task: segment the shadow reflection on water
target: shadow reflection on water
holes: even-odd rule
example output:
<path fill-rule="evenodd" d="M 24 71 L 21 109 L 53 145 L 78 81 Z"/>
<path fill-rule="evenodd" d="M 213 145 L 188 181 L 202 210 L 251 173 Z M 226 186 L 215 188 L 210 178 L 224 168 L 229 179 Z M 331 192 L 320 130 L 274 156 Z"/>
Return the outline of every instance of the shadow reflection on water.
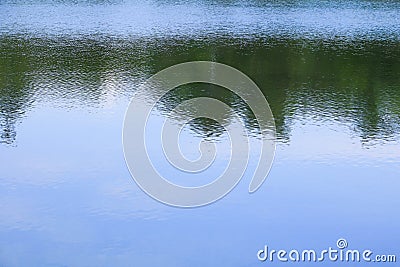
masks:
<path fill-rule="evenodd" d="M 363 143 L 395 140 L 399 137 L 400 121 L 400 60 L 399 44 L 379 41 L 360 41 L 355 44 L 344 44 L 340 41 L 323 42 L 323 40 L 257 39 L 238 45 L 239 39 L 210 40 L 180 40 L 168 39 L 155 41 L 143 40 L 124 40 L 109 38 L 93 38 L 89 36 L 81 39 L 59 39 L 23 38 L 15 36 L 2 36 L 0 42 L 0 71 L 2 75 L 0 82 L 0 110 L 1 142 L 10 145 L 16 140 L 17 136 L 15 124 L 23 119 L 25 113 L 39 102 L 53 102 L 67 108 L 91 106 L 102 107 L 102 96 L 108 94 L 128 99 L 132 96 L 137 85 L 151 75 L 164 68 L 177 63 L 194 60 L 213 60 L 231 65 L 239 69 L 255 81 L 262 90 L 270 104 L 275 117 L 279 142 L 289 142 L 292 125 L 296 121 L 307 121 L 311 118 L 321 122 L 332 120 L 347 124 Z M 219 99 L 227 103 L 246 119 L 247 127 L 250 131 L 256 127 L 253 115 L 238 97 L 224 89 L 209 85 L 191 85 L 178 88 L 166 96 L 158 108 L 169 110 L 185 99 L 198 96 L 207 96 Z M 209 120 L 195 120 L 192 126 L 199 131 L 207 133 L 211 129 L 215 133 L 221 130 Z"/>

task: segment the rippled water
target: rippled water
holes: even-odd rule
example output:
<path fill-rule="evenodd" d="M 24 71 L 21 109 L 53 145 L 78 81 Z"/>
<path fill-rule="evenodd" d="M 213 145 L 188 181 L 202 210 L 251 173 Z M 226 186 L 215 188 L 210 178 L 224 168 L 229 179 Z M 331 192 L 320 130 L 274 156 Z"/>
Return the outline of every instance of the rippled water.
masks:
<path fill-rule="evenodd" d="M 397 1 L 136 1 L 1 1 L 0 9 L 0 266 L 252 266 L 270 264 L 257 262 L 256 252 L 267 244 L 277 249 L 324 249 L 335 244 L 338 238 L 345 237 L 352 248 L 371 249 L 382 254 L 398 254 L 400 218 L 397 214 L 400 170 L 400 7 Z M 237 187 L 226 197 L 212 205 L 196 209 L 177 209 L 160 204 L 143 193 L 132 180 L 124 162 L 121 139 L 124 112 L 138 85 L 157 71 L 174 64 L 194 60 L 209 60 L 228 64 L 242 71 L 255 81 L 264 93 L 274 114 L 278 140 L 275 162 L 265 184 L 254 194 L 247 194 L 255 155 L 251 155 L 249 169 Z M 198 96 L 209 96 L 223 100 L 245 119 L 249 132 L 256 127 L 253 116 L 237 97 L 218 87 L 195 84 L 175 89 L 158 104 L 155 119 L 186 99 Z M 223 147 L 227 139 L 223 129 L 212 121 L 199 119 L 192 122 L 185 130 L 186 145 L 182 146 L 189 156 L 196 156 L 192 140 L 209 137 Z M 224 161 L 223 156 L 206 179 L 189 181 L 183 176 L 176 176 L 177 182 L 199 185 L 215 178 Z M 161 171 L 168 174 L 171 170 L 161 164 Z M 150 151 L 157 162 L 158 149 Z"/>

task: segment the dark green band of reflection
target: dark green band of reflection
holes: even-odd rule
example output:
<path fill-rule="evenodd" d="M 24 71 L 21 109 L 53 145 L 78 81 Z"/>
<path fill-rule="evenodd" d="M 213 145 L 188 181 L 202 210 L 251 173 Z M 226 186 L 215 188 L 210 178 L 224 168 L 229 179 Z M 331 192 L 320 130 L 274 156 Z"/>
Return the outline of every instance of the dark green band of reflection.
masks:
<path fill-rule="evenodd" d="M 102 84 L 112 77 L 117 85 L 112 94 L 131 98 L 137 84 L 163 68 L 186 61 L 201 60 L 211 60 L 227 64 L 239 69 L 253 79 L 263 91 L 270 104 L 276 120 L 277 133 L 280 141 L 289 141 L 292 125 L 297 121 L 306 121 L 310 118 L 321 121 L 336 120 L 347 123 L 364 144 L 375 140 L 388 141 L 398 139 L 400 130 L 400 43 L 386 40 L 326 41 L 322 40 L 278 39 L 258 39 L 244 41 L 239 39 L 223 38 L 216 40 L 204 38 L 195 39 L 131 40 L 106 37 L 84 36 L 80 38 L 40 38 L 2 35 L 0 39 L 0 104 L 1 143 L 12 144 L 16 138 L 15 124 L 23 119 L 25 113 L 39 101 L 67 100 L 79 106 L 101 106 L 101 96 L 109 92 Z M 166 98 L 163 104 L 174 106 L 183 99 L 193 96 L 193 90 L 186 88 Z M 207 96 L 222 98 L 233 107 L 244 108 L 236 103 L 236 98 L 214 88 L 206 92 Z M 218 130 L 210 120 L 197 120 L 195 129 L 207 131 L 211 129 Z M 251 123 L 252 115 L 245 113 Z"/>

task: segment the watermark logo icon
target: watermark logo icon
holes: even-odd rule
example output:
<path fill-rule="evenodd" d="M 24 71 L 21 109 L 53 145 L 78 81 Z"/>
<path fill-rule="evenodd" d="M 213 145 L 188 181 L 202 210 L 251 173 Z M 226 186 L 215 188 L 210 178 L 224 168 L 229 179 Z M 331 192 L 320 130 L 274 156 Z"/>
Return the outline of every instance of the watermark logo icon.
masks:
<path fill-rule="evenodd" d="M 339 249 L 343 249 L 348 247 L 348 245 L 347 240 L 343 238 L 339 238 L 337 241 L 337 246 Z"/>
<path fill-rule="evenodd" d="M 220 176 L 211 183 L 195 187 L 186 187 L 172 183 L 158 172 L 156 164 L 150 159 L 146 145 L 146 127 L 150 114 L 162 97 L 172 90 L 182 85 L 194 83 L 206 83 L 216 85 L 229 90 L 241 98 L 251 110 L 257 122 L 258 128 L 259 154 L 257 166 L 249 186 L 249 193 L 255 192 L 261 185 L 267 177 L 273 161 L 275 150 L 275 126 L 272 112 L 266 99 L 255 83 L 247 76 L 235 68 L 220 63 L 204 61 L 195 61 L 175 65 L 158 72 L 141 85 L 136 92 L 129 105 L 125 115 L 123 130 L 123 144 L 125 160 L 129 170 L 134 180 L 148 195 L 166 204 L 179 207 L 196 207 L 211 203 L 221 198 L 230 192 L 241 179 L 248 165 L 250 149 L 249 140 L 244 123 L 231 107 L 218 99 L 207 97 L 197 97 L 182 102 L 171 111 L 170 116 L 165 117 L 160 137 L 165 157 L 171 165 L 183 172 L 199 173 L 208 168 L 213 162 L 218 152 L 212 141 L 203 139 L 199 145 L 200 157 L 194 161 L 184 157 L 179 146 L 179 135 L 185 124 L 197 118 L 206 118 L 214 120 L 224 127 L 230 139 L 230 156 L 230 160 L 226 168 Z M 237 125 L 228 124 L 222 119 L 222 115 L 229 111 L 235 117 L 235 121 L 241 121 L 241 130 L 237 130 Z M 183 122 L 177 123 L 171 120 L 183 110 L 192 110 L 190 116 L 184 118 Z M 243 147 L 247 148 L 244 154 Z"/>

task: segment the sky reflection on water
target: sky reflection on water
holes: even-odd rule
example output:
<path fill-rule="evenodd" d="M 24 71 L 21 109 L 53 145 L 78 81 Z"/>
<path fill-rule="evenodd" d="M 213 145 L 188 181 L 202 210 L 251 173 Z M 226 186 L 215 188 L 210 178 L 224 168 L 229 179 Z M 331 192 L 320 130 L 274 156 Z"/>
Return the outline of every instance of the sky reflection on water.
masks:
<path fill-rule="evenodd" d="M 0 266 L 250 266 L 263 265 L 257 261 L 256 252 L 266 244 L 276 248 L 321 249 L 334 245 L 338 238 L 345 237 L 353 248 L 371 249 L 379 253 L 398 253 L 399 236 L 398 195 L 400 171 L 400 52 L 399 45 L 400 27 L 399 2 L 361 1 L 318 2 L 312 1 L 280 1 L 269 3 L 258 1 L 135 2 L 131 1 L 3 1 L 0 5 L 0 257 Z M 131 179 L 122 155 L 121 132 L 124 112 L 138 84 L 157 71 L 174 64 L 194 60 L 213 60 L 236 67 L 254 80 L 263 91 L 275 116 L 278 138 L 276 157 L 271 173 L 259 191 L 251 195 L 246 192 L 257 155 L 251 154 L 249 169 L 237 187 L 226 197 L 212 205 L 197 209 L 177 209 L 162 205 L 144 194 Z M 164 98 L 156 110 L 159 115 L 186 99 L 197 96 L 208 96 L 226 100 L 246 121 L 249 131 L 254 128 L 254 118 L 236 96 L 214 86 L 193 85 L 180 88 Z M 183 133 L 185 140 L 206 136 L 224 144 L 225 134 L 209 120 L 195 120 Z M 217 172 L 225 163 L 222 157 L 213 171 Z M 185 148 L 193 157 L 195 152 L 189 142 Z M 338 265 L 327 261 L 324 266 Z"/>

